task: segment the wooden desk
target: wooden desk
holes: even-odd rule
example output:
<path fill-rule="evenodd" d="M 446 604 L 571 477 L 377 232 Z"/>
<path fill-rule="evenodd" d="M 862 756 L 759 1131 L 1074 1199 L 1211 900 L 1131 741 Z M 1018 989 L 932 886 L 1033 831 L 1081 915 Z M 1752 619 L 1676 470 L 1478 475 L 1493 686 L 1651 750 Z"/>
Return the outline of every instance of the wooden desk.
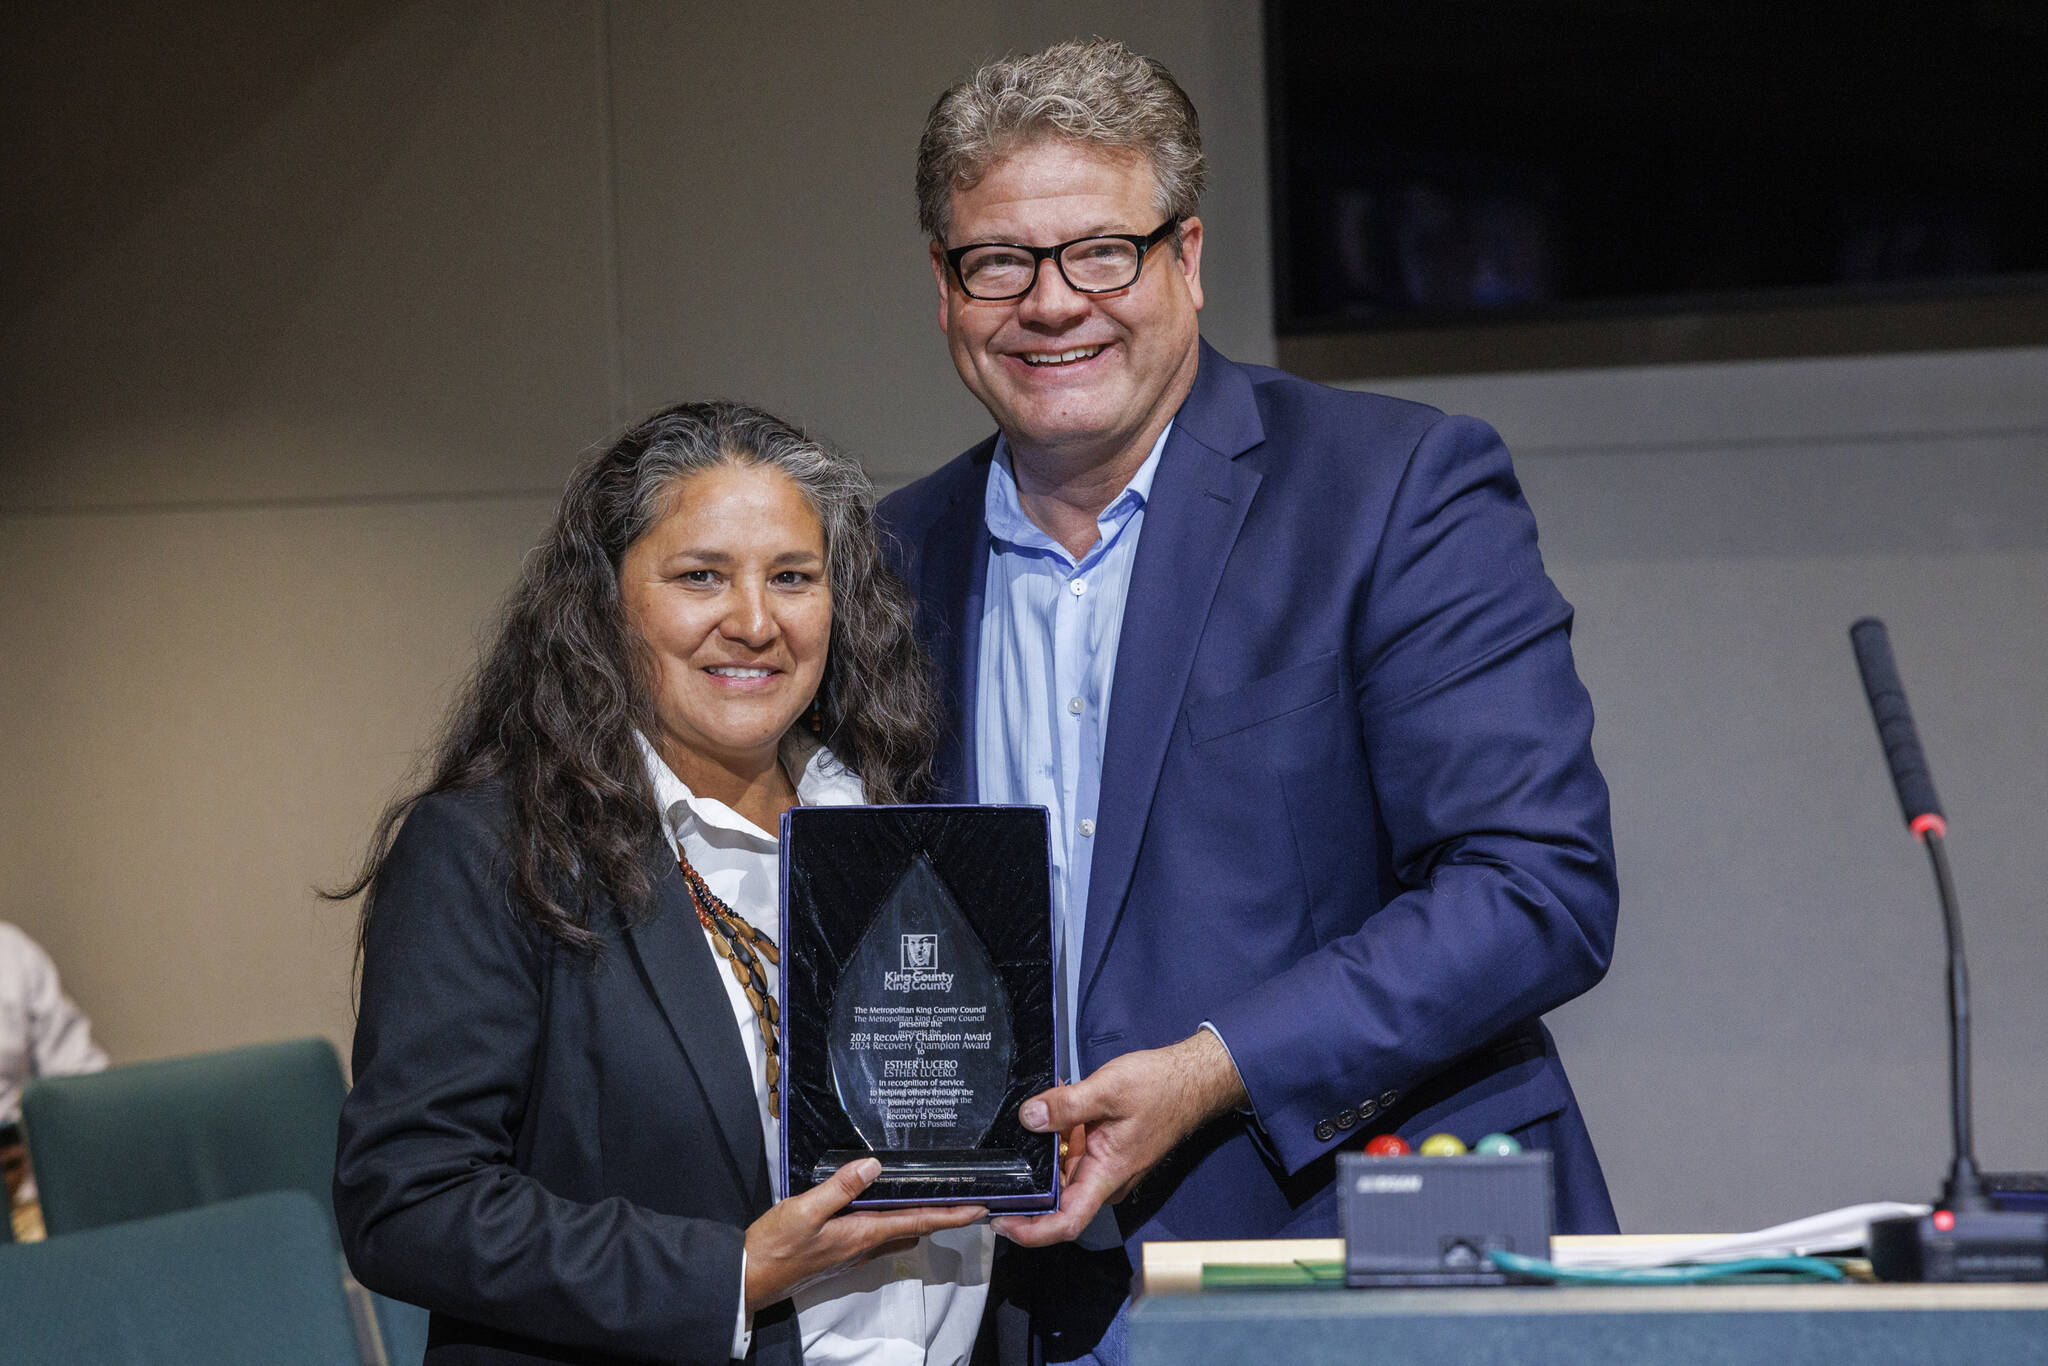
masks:
<path fill-rule="evenodd" d="M 1422 1290 L 1199 1290 L 1199 1262 L 1341 1257 L 1338 1240 L 1305 1240 L 1290 1244 L 1148 1244 L 1145 1257 L 1145 1291 L 1132 1307 L 1132 1366 L 1335 1366 L 1730 1366 L 1849 1366 L 1943 1362 L 2048 1366 L 2048 1285 L 1958 1286 L 1792 1284 L 1676 1287 L 1517 1287 Z M 1192 1288 L 1185 1268 L 1195 1265 Z"/>

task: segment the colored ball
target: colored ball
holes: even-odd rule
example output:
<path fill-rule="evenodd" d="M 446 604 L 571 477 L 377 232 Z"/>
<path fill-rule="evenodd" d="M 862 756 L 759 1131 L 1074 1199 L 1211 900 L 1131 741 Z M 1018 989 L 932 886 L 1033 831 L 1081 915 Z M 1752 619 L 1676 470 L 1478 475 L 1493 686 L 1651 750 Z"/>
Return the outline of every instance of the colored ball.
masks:
<path fill-rule="evenodd" d="M 1411 1154 L 1412 1150 L 1408 1142 L 1397 1134 L 1387 1133 L 1375 1136 L 1364 1145 L 1364 1153 L 1374 1156 L 1395 1156 Z"/>
<path fill-rule="evenodd" d="M 1466 1145 L 1454 1135 L 1446 1133 L 1437 1133 L 1426 1137 L 1419 1146 L 1420 1155 L 1438 1157 L 1448 1157 L 1462 1155 L 1467 1152 Z"/>
<path fill-rule="evenodd" d="M 1495 1131 L 1482 1137 L 1473 1145 L 1472 1151 L 1476 1154 L 1495 1156 L 1503 1156 L 1519 1154 L 1522 1150 L 1520 1143 L 1513 1136 Z"/>

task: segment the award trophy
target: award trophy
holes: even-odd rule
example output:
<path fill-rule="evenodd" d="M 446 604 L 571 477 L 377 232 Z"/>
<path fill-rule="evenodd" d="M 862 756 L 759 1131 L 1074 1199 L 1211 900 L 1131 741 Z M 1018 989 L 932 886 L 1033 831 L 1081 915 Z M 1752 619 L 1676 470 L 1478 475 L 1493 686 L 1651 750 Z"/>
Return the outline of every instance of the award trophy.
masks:
<path fill-rule="evenodd" d="M 791 1195 L 812 1187 L 848 1161 L 875 1156 L 884 1168 L 854 1207 L 970 1202 L 1006 1212 L 1044 1211 L 1057 1207 L 1057 1135 L 1026 1132 L 1016 1118 L 1021 1101 L 1056 1084 L 1054 935 L 1046 812 L 1036 806 L 795 807 L 782 821 L 781 1047 L 783 1188 Z"/>

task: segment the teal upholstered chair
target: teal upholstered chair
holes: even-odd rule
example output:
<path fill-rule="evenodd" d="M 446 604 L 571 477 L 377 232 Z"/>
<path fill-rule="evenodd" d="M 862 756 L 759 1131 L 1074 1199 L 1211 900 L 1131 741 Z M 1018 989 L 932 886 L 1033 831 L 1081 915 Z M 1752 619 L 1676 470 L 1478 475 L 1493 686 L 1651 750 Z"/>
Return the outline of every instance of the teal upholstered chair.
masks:
<path fill-rule="evenodd" d="M 299 1191 L 278 1191 L 27 1244 L 0 1246 L 0 1366 L 52 1363 L 151 1363 L 155 1366 L 273 1366 L 357 1366 L 357 1345 L 337 1268 L 331 1211 Z"/>
<path fill-rule="evenodd" d="M 330 1202 L 339 1112 L 346 1088 L 338 1057 L 326 1039 L 304 1039 L 108 1069 L 100 1073 L 32 1080 L 23 1096 L 23 1124 L 40 1193 L 44 1223 L 54 1242 L 79 1232 L 266 1191 L 302 1190 L 326 1212 L 329 1241 L 339 1255 Z M 426 1311 L 378 1296 L 373 1297 L 386 1360 L 393 1366 L 418 1366 L 426 1345 Z"/>

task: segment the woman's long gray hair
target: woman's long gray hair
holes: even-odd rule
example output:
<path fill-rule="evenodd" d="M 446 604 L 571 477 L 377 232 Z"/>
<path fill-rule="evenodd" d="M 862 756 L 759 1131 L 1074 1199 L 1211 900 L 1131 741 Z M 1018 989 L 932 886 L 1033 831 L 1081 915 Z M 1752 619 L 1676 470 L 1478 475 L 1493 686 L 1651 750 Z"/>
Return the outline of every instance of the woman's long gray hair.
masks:
<path fill-rule="evenodd" d="M 529 557 L 496 639 L 462 694 L 425 786 L 386 810 L 359 878 L 329 894 L 341 900 L 368 890 L 366 924 L 397 827 L 420 798 L 496 780 L 506 785 L 512 817 L 508 848 L 513 906 L 536 927 L 577 950 L 596 948 L 589 912 L 600 892 L 629 917 L 644 913 L 652 900 L 646 841 L 660 823 L 636 731 L 654 736 L 652 662 L 625 622 L 618 573 L 627 549 L 671 508 L 679 483 L 723 464 L 777 469 L 796 483 L 821 521 L 832 600 L 831 639 L 817 700 L 823 738 L 840 760 L 863 778 L 871 802 L 903 802 L 924 796 L 939 721 L 906 590 L 882 559 L 869 480 L 858 464 L 765 412 L 734 402 L 679 404 L 645 419 L 572 474 L 548 538 Z"/>

